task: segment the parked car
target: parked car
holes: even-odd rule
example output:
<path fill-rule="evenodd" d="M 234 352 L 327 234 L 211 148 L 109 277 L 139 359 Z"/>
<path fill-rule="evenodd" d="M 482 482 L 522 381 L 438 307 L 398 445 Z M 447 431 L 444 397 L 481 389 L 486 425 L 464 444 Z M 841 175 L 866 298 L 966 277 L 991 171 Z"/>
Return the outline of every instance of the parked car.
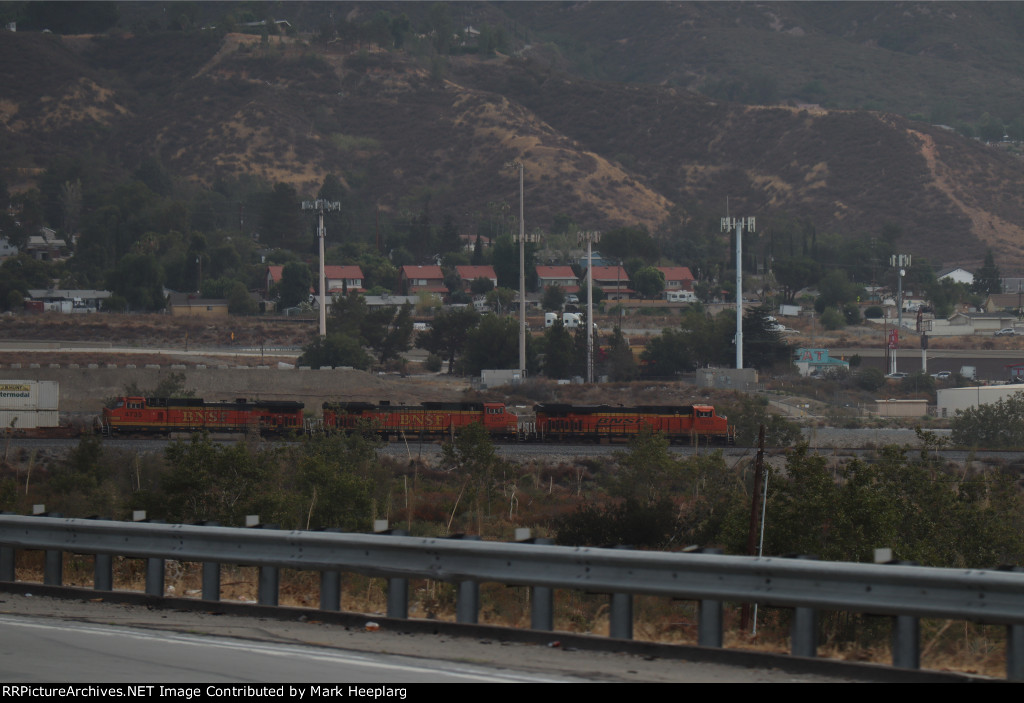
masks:
<path fill-rule="evenodd" d="M 1016 333 L 1014 328 L 1003 328 L 995 332 L 995 336 L 1015 336 Z"/>
<path fill-rule="evenodd" d="M 886 374 L 885 378 L 890 379 L 898 380 L 906 378 L 909 374 L 902 372 L 893 372 L 895 373 Z"/>
<path fill-rule="evenodd" d="M 940 371 L 934 374 L 933 373 L 933 377 L 938 380 L 949 380 L 952 376 L 952 372 L 943 370 L 945 371 Z"/>

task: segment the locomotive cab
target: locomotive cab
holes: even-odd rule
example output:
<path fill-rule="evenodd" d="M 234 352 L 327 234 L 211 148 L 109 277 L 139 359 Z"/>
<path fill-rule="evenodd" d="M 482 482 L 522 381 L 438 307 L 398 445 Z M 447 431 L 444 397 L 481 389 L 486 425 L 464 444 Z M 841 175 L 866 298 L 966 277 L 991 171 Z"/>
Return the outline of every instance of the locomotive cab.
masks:
<path fill-rule="evenodd" d="M 483 404 L 484 408 L 484 412 L 482 418 L 484 426 L 491 434 L 498 435 L 515 435 L 518 431 L 519 420 L 517 415 L 509 412 L 503 403 L 488 402 Z"/>

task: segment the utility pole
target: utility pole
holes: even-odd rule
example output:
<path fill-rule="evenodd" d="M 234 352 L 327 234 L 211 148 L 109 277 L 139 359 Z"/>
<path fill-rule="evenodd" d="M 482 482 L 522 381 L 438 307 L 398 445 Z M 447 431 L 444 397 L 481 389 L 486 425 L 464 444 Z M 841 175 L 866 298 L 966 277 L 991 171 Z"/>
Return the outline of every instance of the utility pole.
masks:
<path fill-rule="evenodd" d="M 593 299 L 592 290 L 593 286 L 592 267 L 592 243 L 600 241 L 601 233 L 597 231 L 582 231 L 577 233 L 578 243 L 586 242 L 587 246 L 587 337 L 587 360 L 586 375 L 587 383 L 594 383 L 594 330 Z"/>
<path fill-rule="evenodd" d="M 742 231 L 755 232 L 755 217 L 741 218 L 727 217 L 721 219 L 721 231 L 726 232 L 735 230 L 736 244 L 736 331 L 735 335 L 736 357 L 736 369 L 743 369 L 743 337 L 742 326 L 743 314 L 742 283 Z"/>
<path fill-rule="evenodd" d="M 302 210 L 315 210 L 318 214 L 319 267 L 319 333 L 322 338 L 326 336 L 326 308 L 325 251 L 325 234 L 324 211 L 340 211 L 341 201 L 329 201 L 318 199 L 314 201 L 302 201 Z"/>

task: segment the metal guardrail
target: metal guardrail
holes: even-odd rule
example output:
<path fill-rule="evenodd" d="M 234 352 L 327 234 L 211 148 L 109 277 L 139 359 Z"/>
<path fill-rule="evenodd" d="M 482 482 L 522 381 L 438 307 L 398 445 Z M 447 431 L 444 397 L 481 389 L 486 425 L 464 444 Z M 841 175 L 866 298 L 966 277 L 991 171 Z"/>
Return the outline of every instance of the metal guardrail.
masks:
<path fill-rule="evenodd" d="M 722 647 L 722 602 L 750 602 L 794 608 L 792 646 L 794 655 L 815 656 L 817 608 L 893 616 L 893 658 L 895 667 L 919 668 L 918 617 L 933 617 L 1007 625 L 1007 678 L 1024 680 L 1024 571 L 963 570 L 895 564 L 884 565 L 826 562 L 807 559 L 741 557 L 707 553 L 671 553 L 599 548 L 578 548 L 536 543 L 501 543 L 455 539 L 166 524 L 32 516 L 0 515 L 0 581 L 15 582 L 15 549 L 46 550 L 44 583 L 60 586 L 63 552 L 96 555 L 94 588 L 112 591 L 111 563 L 114 555 L 147 559 L 146 593 L 163 597 L 164 559 L 204 563 L 203 599 L 218 601 L 220 564 L 241 564 L 259 567 L 259 603 L 276 606 L 279 567 L 321 571 L 321 610 L 340 609 L 340 572 L 355 572 L 389 579 L 388 616 L 407 618 L 409 577 L 454 582 L 458 587 L 457 621 L 476 623 L 479 582 L 491 582 L 532 587 L 532 629 L 553 630 L 552 589 L 571 589 L 610 594 L 612 637 L 632 637 L 632 595 L 656 595 L 700 601 L 698 644 Z"/>

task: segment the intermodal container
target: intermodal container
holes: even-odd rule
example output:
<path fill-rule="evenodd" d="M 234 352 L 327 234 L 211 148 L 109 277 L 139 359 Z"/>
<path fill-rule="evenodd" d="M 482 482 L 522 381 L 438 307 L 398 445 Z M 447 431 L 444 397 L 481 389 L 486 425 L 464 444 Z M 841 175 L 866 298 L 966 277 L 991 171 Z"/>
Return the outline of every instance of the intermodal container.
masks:
<path fill-rule="evenodd" d="M 27 410 L 38 410 L 55 411 L 59 409 L 59 383 L 55 381 L 6 380 L 0 380 L 0 411 Z"/>

